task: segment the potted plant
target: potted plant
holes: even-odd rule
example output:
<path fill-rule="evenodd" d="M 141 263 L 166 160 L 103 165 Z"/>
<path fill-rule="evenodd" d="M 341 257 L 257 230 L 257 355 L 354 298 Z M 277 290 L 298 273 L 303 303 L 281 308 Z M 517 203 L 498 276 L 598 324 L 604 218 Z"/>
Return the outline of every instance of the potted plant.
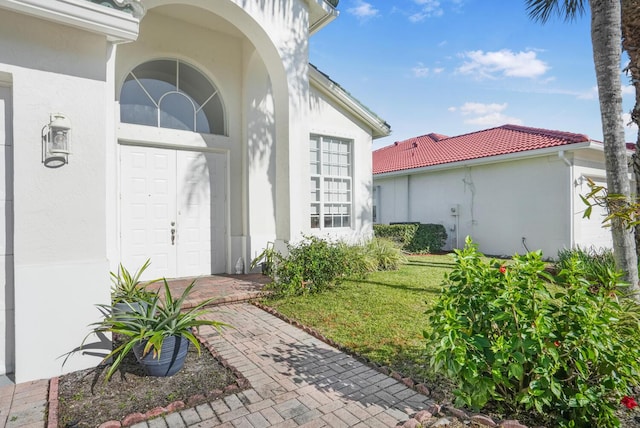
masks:
<path fill-rule="evenodd" d="M 153 293 L 153 297 L 144 305 L 139 306 L 125 317 L 114 315 L 106 305 L 98 305 L 105 316 L 103 320 L 94 324 L 93 333 L 98 334 L 108 332 L 119 335 L 124 338 L 123 342 L 105 357 L 105 361 L 114 358 L 105 378 L 106 382 L 117 369 L 124 357 L 132 351 L 147 374 L 153 376 L 171 376 L 182 368 L 190 342 L 200 353 L 200 344 L 192 331 L 203 325 L 207 325 L 219 328 L 227 325 L 218 321 L 199 319 L 207 312 L 203 308 L 215 299 L 208 299 L 189 309 L 182 310 L 182 306 L 196 283 L 195 279 L 187 288 L 178 299 L 174 299 L 166 279 L 164 279 L 164 298 L 160 297 L 160 292 Z"/>
<path fill-rule="evenodd" d="M 147 259 L 145 263 L 137 270 L 132 275 L 121 263 L 116 273 L 110 272 L 112 284 L 111 295 L 113 310 L 114 314 L 120 315 L 140 310 L 140 305 L 146 305 L 153 297 L 155 293 L 151 292 L 146 289 L 146 285 L 158 280 L 148 282 L 141 286 L 140 277 L 150 264 L 150 259 Z"/>
<path fill-rule="evenodd" d="M 279 254 L 274 248 L 273 242 L 267 242 L 266 248 L 252 260 L 251 265 L 251 269 L 253 269 L 260 264 L 261 267 L 261 271 L 263 275 L 271 276 L 274 272 L 277 258 Z"/>

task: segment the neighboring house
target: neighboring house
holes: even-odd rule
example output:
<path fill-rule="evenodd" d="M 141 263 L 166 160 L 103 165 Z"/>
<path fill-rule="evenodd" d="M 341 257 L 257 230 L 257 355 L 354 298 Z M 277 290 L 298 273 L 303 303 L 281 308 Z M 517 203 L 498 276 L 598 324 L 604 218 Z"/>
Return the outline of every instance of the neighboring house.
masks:
<path fill-rule="evenodd" d="M 601 185 L 605 183 L 603 144 L 592 140 L 585 135 L 510 125 L 453 137 L 431 134 L 409 139 L 377 150 L 373 154 L 375 223 L 407 222 L 437 223 L 445 225 L 448 235 L 447 249 L 462 248 L 466 236 L 471 236 L 485 255 L 508 255 L 541 249 L 545 257 L 556 258 L 559 249 L 577 247 L 612 247 L 610 231 L 602 227 L 603 210 L 596 206 L 590 219 L 583 218 L 585 206 L 580 197 L 589 191 L 586 179 L 590 178 Z"/>
<path fill-rule="evenodd" d="M 388 135 L 390 127 L 308 63 L 309 37 L 337 17 L 334 0 L 0 0 L 0 153 L 4 167 L 0 189 L 0 382 L 4 374 L 22 382 L 96 365 L 109 346 L 108 338 L 89 337 L 84 350 L 67 355 L 78 346 L 100 314 L 94 305 L 110 302 L 110 274 L 120 263 L 134 271 L 149 257 L 152 263 L 146 277 L 180 277 L 234 272 L 239 260 L 247 271 L 250 260 L 271 241 L 279 245 L 307 234 L 353 238 L 371 235 L 371 139 Z"/>

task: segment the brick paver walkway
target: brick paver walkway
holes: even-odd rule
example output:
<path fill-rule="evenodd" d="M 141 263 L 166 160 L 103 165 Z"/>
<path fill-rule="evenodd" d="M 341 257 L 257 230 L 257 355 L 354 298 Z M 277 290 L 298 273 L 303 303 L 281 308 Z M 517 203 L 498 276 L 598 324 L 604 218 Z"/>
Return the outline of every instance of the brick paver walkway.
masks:
<path fill-rule="evenodd" d="M 249 304 L 237 304 L 212 308 L 210 317 L 233 325 L 236 329 L 226 329 L 220 334 L 212 328 L 201 329 L 201 333 L 217 352 L 244 375 L 251 383 L 251 389 L 202 405 L 163 417 L 134 425 L 135 428 L 178 427 L 245 427 L 250 428 L 271 427 L 391 427 L 409 419 L 411 414 L 432 404 L 426 397 L 408 388 L 396 380 L 377 371 L 295 327 Z"/>
<path fill-rule="evenodd" d="M 215 401 L 134 425 L 133 428 L 233 427 L 237 428 L 286 427 L 392 427 L 409 419 L 410 415 L 433 404 L 428 398 L 299 329 L 247 302 L 210 307 L 209 317 L 233 325 L 220 333 L 211 327 L 201 328 L 200 333 L 215 350 L 249 380 L 251 388 Z M 44 418 L 47 401 L 48 379 L 23 384 L 0 387 L 0 427 L 17 428 L 41 428 L 45 425 Z M 261 286 L 255 278 L 212 278 L 199 280 L 198 292 L 192 302 L 217 295 L 219 303 L 232 302 L 254 297 L 260 294 Z M 189 281 L 171 281 L 172 293 L 178 296 Z"/>
<path fill-rule="evenodd" d="M 42 428 L 44 423 L 44 416 L 47 404 L 48 394 L 48 380 L 40 380 L 38 381 L 23 383 L 17 385 L 3 386 L 0 390 L 0 427 L 13 428 Z"/>

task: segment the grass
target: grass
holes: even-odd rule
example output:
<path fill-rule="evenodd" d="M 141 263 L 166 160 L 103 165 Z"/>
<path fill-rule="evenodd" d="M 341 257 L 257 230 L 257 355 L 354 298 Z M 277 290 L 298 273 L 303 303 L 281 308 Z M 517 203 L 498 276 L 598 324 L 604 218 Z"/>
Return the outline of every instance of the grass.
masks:
<path fill-rule="evenodd" d="M 347 281 L 327 292 L 313 295 L 273 299 L 264 302 L 287 316 L 315 329 L 330 338 L 359 354 L 419 381 L 433 380 L 434 376 L 426 367 L 427 361 L 424 355 L 425 343 L 422 332 L 428 327 L 425 312 L 439 294 L 444 274 L 453 268 L 453 258 L 449 255 L 409 256 L 409 262 L 396 271 L 374 272 L 363 281 Z"/>

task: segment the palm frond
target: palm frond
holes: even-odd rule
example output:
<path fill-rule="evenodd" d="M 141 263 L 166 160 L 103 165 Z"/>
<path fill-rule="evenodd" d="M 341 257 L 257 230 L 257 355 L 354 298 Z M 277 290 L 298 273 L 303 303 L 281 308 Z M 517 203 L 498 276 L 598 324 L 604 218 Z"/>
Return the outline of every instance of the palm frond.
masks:
<path fill-rule="evenodd" d="M 539 21 L 543 24 L 547 22 L 552 15 L 556 15 L 568 21 L 573 20 L 581 16 L 585 13 L 585 8 L 586 0 L 525 0 L 526 9 L 530 18 L 534 20 Z"/>

